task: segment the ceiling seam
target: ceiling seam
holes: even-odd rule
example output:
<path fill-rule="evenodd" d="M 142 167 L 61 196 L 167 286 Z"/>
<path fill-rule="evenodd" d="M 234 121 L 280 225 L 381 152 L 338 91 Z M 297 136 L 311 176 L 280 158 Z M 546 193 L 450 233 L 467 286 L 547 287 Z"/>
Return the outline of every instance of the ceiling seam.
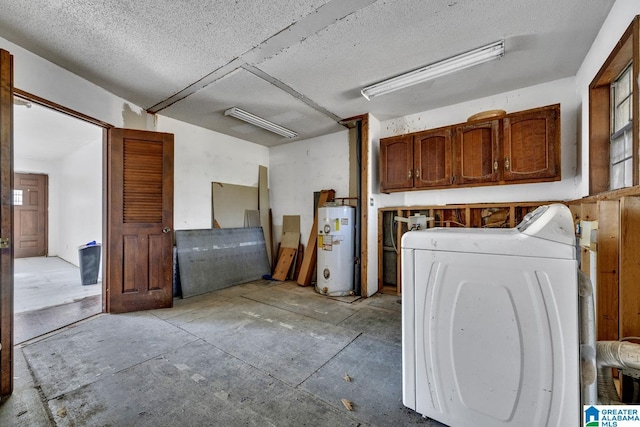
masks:
<path fill-rule="evenodd" d="M 147 113 L 155 114 L 184 99 L 239 68 L 250 63 L 256 64 L 269 58 L 281 51 L 303 40 L 360 9 L 373 3 L 377 0 L 332 0 L 288 27 L 278 32 L 262 43 L 258 45 L 226 64 L 216 69 L 178 92 L 148 108 Z M 337 121 L 336 116 L 314 103 L 309 105 Z M 306 99 L 304 96 L 294 91 L 298 95 Z M 263 77 L 255 73 L 258 77 Z"/>
<path fill-rule="evenodd" d="M 146 111 L 149 113 L 154 114 L 159 112 L 184 99 L 218 80 L 241 67 L 242 66 L 242 62 L 240 58 L 236 58 L 224 66 L 218 68 L 202 78 L 186 87 L 180 91 L 160 102 L 150 107 Z"/>
<path fill-rule="evenodd" d="M 267 82 L 272 84 L 290 95 L 304 103 L 318 112 L 325 115 L 338 123 L 343 119 L 318 104 L 303 94 L 297 91 L 283 82 L 279 80 L 260 69 L 249 64 L 245 64 L 241 68 L 245 70 Z"/>

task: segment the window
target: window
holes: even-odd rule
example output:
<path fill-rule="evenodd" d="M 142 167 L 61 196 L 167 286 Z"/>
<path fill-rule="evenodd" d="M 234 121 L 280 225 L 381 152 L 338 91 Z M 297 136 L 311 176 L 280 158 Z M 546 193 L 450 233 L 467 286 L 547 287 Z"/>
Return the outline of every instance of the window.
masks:
<path fill-rule="evenodd" d="M 632 67 L 630 64 L 622 73 L 611 85 L 611 128 L 610 151 L 610 190 L 633 186 L 633 155 L 632 132 L 632 123 L 633 111 L 632 104 L 633 86 L 631 81 Z"/>
<path fill-rule="evenodd" d="M 589 193 L 593 195 L 613 190 L 640 185 L 640 102 L 639 98 L 640 50 L 640 15 L 635 17 L 591 83 L 589 89 Z"/>
<path fill-rule="evenodd" d="M 23 191 L 14 189 L 13 192 L 13 204 L 16 206 L 21 206 L 23 203 Z"/>

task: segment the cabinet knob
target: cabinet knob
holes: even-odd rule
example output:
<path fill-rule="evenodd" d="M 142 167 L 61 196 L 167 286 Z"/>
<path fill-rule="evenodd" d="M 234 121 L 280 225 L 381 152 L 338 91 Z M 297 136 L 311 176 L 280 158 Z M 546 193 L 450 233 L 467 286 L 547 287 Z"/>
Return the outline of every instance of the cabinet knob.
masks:
<path fill-rule="evenodd" d="M 493 167 L 494 171 L 497 171 L 498 169 L 498 161 L 496 161 L 498 160 L 494 161 Z"/>
<path fill-rule="evenodd" d="M 420 178 L 420 169 L 416 169 L 415 176 L 416 178 Z"/>
<path fill-rule="evenodd" d="M 411 179 L 412 177 L 412 171 L 410 170 L 408 170 L 408 179 Z"/>
<path fill-rule="evenodd" d="M 504 166 L 507 171 L 508 170 L 510 169 L 510 163 L 509 158 L 505 158 L 504 163 L 505 161 Z"/>

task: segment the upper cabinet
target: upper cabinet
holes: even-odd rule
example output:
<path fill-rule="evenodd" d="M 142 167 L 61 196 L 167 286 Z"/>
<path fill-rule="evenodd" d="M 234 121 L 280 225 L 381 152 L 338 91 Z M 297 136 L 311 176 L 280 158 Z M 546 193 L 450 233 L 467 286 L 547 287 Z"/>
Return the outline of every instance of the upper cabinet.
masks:
<path fill-rule="evenodd" d="M 451 184 L 453 180 L 452 169 L 452 132 L 449 127 L 387 138 L 380 140 L 381 192 L 403 191 L 414 187 L 419 188 L 440 187 Z"/>
<path fill-rule="evenodd" d="M 509 181 L 554 178 L 559 177 L 560 159 L 559 105 L 512 114 L 504 118 L 504 179 Z"/>
<path fill-rule="evenodd" d="M 380 141 L 381 189 L 384 192 L 403 190 L 413 186 L 413 139 L 411 135 L 403 135 L 401 136 L 391 137 Z"/>
<path fill-rule="evenodd" d="M 514 113 L 498 118 L 474 121 L 421 132 L 380 139 L 381 191 L 386 192 L 439 188 L 491 185 L 559 180 L 561 176 L 560 167 L 560 104 Z"/>
<path fill-rule="evenodd" d="M 415 188 L 426 188 L 430 187 L 448 185 L 452 183 L 452 162 L 451 131 L 448 127 L 434 130 L 421 132 L 413 136 L 414 168 L 415 173 L 414 184 Z"/>
<path fill-rule="evenodd" d="M 499 180 L 498 167 L 500 132 L 500 120 L 490 120 L 492 121 L 474 123 L 456 126 L 455 133 L 456 170 L 455 175 L 457 184 L 467 184 L 495 182 Z"/>

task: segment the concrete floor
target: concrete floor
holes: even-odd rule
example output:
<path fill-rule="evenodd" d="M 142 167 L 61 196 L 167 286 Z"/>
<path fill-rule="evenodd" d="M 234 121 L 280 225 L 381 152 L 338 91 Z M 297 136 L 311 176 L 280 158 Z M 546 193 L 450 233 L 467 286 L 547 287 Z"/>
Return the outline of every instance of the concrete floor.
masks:
<path fill-rule="evenodd" d="M 14 259 L 14 343 L 20 343 L 102 312 L 102 285 L 99 280 L 97 284 L 89 285 L 82 285 L 79 268 L 57 257 L 36 257 Z"/>
<path fill-rule="evenodd" d="M 312 287 L 299 287 L 293 282 L 258 281 L 174 302 L 174 308 L 120 315 L 98 315 L 16 347 L 15 393 L 0 408 L 0 425 L 33 426 L 207 426 L 363 426 L 442 425 L 426 419 L 402 405 L 401 374 L 401 298 L 388 295 L 377 295 L 368 299 L 332 299 L 316 294 Z M 353 411 L 347 411 L 341 399 L 353 401 Z"/>
<path fill-rule="evenodd" d="M 87 318 L 93 316 L 102 312 L 102 295 L 97 295 L 84 298 L 75 302 L 42 308 L 37 310 L 18 313 L 14 315 L 14 344 L 19 344 Z"/>
<path fill-rule="evenodd" d="M 57 257 L 34 257 L 14 259 L 14 313 L 21 313 L 73 302 L 90 296 L 101 295 L 102 291 L 101 281 L 93 285 L 82 285 L 79 268 L 72 264 Z"/>

